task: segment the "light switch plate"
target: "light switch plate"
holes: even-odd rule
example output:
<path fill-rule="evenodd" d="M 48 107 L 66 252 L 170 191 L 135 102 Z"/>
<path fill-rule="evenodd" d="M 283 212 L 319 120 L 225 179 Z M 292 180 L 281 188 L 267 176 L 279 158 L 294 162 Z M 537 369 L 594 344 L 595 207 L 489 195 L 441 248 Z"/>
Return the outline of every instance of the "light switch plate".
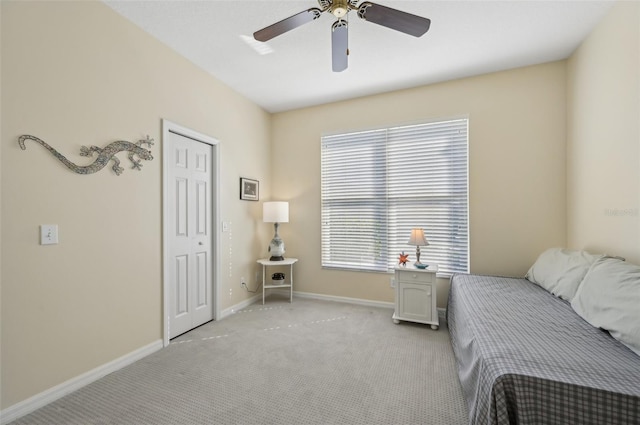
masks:
<path fill-rule="evenodd" d="M 40 225 L 40 245 L 58 244 L 58 225 Z"/>

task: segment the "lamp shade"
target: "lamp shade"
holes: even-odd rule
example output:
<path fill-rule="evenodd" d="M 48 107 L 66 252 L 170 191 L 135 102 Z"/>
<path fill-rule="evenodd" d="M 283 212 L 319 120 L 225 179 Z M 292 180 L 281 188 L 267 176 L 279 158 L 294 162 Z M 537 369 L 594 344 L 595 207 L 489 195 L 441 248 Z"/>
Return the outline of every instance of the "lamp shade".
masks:
<path fill-rule="evenodd" d="M 413 229 L 412 229 L 410 238 L 407 244 L 417 246 L 425 246 L 429 245 L 429 244 L 425 237 L 423 229 L 419 228 L 415 228 Z"/>
<path fill-rule="evenodd" d="M 279 202 L 265 202 L 263 205 L 263 222 L 270 223 L 287 223 L 289 220 L 289 202 Z"/>

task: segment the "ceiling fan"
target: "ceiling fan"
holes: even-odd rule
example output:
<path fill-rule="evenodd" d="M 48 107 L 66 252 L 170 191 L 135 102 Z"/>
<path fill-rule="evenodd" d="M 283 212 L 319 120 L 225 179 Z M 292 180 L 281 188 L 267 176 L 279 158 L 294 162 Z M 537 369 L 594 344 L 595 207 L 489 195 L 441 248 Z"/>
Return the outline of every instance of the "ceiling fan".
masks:
<path fill-rule="evenodd" d="M 421 36 L 428 31 L 430 24 L 429 19 L 367 1 L 357 4 L 359 0 L 318 0 L 320 8 L 314 7 L 301 12 L 255 32 L 253 37 L 259 41 L 264 42 L 319 18 L 323 12 L 329 12 L 339 19 L 331 26 L 332 38 L 332 68 L 334 72 L 344 71 L 348 65 L 348 21 L 343 18 L 352 10 L 357 11 L 357 16 L 366 21 L 374 23 L 417 37 Z"/>

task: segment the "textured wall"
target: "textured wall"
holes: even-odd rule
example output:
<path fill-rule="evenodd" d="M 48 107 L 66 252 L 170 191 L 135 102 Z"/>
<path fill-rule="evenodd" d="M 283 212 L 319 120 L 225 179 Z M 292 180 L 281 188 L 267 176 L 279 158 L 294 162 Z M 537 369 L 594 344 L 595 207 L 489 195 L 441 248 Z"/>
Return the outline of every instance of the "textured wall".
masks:
<path fill-rule="evenodd" d="M 568 243 L 571 247 L 626 257 L 628 261 L 640 264 L 640 36 L 640 2 L 619 2 L 572 56 L 568 62 L 568 139 L 567 143 L 568 155 L 567 177 L 568 187 Z"/>
<path fill-rule="evenodd" d="M 282 199 L 290 200 L 291 220 L 282 230 L 290 253 L 300 258 L 297 289 L 301 291 L 390 302 L 394 300 L 388 274 L 323 270 L 320 265 L 320 138 L 322 134 L 415 122 L 465 114 L 469 116 L 470 257 L 471 272 L 523 276 L 541 251 L 549 247 L 565 245 L 565 62 L 546 64 L 310 108 L 275 114 L 273 119 L 272 154 L 274 192 Z M 443 279 L 439 284 L 438 305 L 444 308 L 449 283 Z M 428 260 L 430 251 L 426 248 L 423 255 Z"/>
<path fill-rule="evenodd" d="M 262 257 L 272 229 L 261 222 L 261 203 L 238 201 L 238 176 L 257 178 L 261 183 L 261 200 L 275 199 L 290 200 L 290 222 L 280 228 L 289 255 L 301 258 L 296 267 L 296 290 L 389 302 L 394 299 L 387 274 L 329 271 L 320 269 L 320 138 L 321 134 L 413 122 L 468 113 L 470 120 L 470 220 L 471 272 L 522 275 L 545 247 L 566 245 L 619 254 L 640 262 L 638 207 L 640 181 L 638 53 L 640 10 L 637 2 L 621 2 L 568 62 L 552 63 L 278 114 L 272 117 L 134 26 L 104 5 L 94 2 L 0 2 L 2 60 L 0 117 L 1 224 L 1 408 L 5 408 L 161 338 L 161 118 L 166 118 L 221 140 L 221 219 L 231 222 L 232 232 L 221 234 L 221 306 L 226 309 L 248 297 L 239 287 L 240 275 L 255 280 L 255 258 Z M 71 173 L 42 148 L 31 143 L 24 152 L 17 147 L 17 136 L 26 132 L 41 137 L 80 163 L 79 145 L 102 145 L 117 139 L 134 140 L 148 133 L 159 143 L 153 148 L 155 159 L 138 172 L 128 169 L 118 178 L 108 170 L 87 177 Z M 59 223 L 61 244 L 44 248 L 38 244 L 38 224 Z M 445 306 L 448 283 L 440 280 L 438 305 Z"/>
<path fill-rule="evenodd" d="M 260 203 L 238 200 L 240 175 L 260 179 L 263 196 L 269 196 L 270 178 L 269 152 L 270 115 L 190 63 L 100 2 L 2 2 L 2 252 L 2 409 L 160 339 L 162 326 L 162 166 L 161 121 L 162 117 L 218 139 L 221 144 L 221 219 L 232 223 L 232 232 L 221 234 L 221 308 L 227 308 L 249 297 L 240 286 L 240 277 L 255 275 L 255 259 L 265 251 L 257 233 L 267 238 L 268 228 L 262 229 Z M 78 155 L 81 144 L 103 146 L 117 139 L 134 141 L 148 134 L 158 142 L 152 149 L 155 160 L 145 162 L 142 171 L 130 170 L 126 155 L 119 155 L 126 170 L 118 177 L 108 168 L 86 177 L 69 171 L 41 146 L 28 142 L 26 151 L 19 150 L 17 137 L 24 133 L 38 136 L 78 163 L 87 164 L 91 161 Z M 58 223 L 61 243 L 53 246 L 39 246 L 38 225 Z"/>

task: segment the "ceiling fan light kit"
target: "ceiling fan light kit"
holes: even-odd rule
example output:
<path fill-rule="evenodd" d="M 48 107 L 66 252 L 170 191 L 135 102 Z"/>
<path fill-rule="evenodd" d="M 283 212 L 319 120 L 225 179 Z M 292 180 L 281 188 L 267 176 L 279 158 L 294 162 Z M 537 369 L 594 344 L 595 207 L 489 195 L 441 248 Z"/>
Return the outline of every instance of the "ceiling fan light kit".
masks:
<path fill-rule="evenodd" d="M 356 10 L 359 18 L 412 36 L 419 37 L 426 33 L 431 25 L 429 19 L 367 1 L 358 4 L 358 0 L 318 0 L 319 8 L 311 8 L 255 32 L 253 37 L 259 41 L 265 42 L 300 26 L 317 19 L 325 12 L 329 12 L 338 19 L 331 27 L 332 57 L 332 68 L 334 72 L 344 71 L 348 65 L 348 23 L 344 18 L 352 10 Z"/>

